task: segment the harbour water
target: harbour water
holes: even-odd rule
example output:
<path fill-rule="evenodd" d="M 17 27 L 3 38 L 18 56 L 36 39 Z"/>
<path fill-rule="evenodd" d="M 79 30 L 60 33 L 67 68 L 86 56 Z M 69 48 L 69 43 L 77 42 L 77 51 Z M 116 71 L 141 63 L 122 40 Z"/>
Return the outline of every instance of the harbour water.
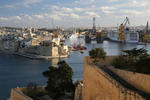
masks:
<path fill-rule="evenodd" d="M 5 100 L 10 97 L 10 92 L 11 88 L 22 87 L 26 86 L 28 83 L 33 82 L 39 85 L 46 85 L 46 83 L 47 79 L 43 77 L 42 72 L 43 72 L 48 69 L 49 66 L 56 63 L 58 60 L 59 59 L 47 60 L 39 60 L 31 59 L 13 55 L 11 55 L 4 53 L 0 53 L 0 100 Z M 101 47 L 107 52 L 107 55 L 117 55 L 121 53 L 120 51 L 124 49 L 141 48 L 143 47 L 147 49 L 150 54 L 150 45 L 145 45 L 127 44 L 122 44 L 114 42 L 108 41 L 104 41 L 103 43 L 99 44 L 86 44 L 84 43 L 84 39 L 78 39 L 76 40 L 70 39 L 65 42 L 69 44 L 67 45 L 71 45 L 75 42 L 74 41 L 84 44 L 88 49 L 83 54 L 78 51 L 73 51 L 70 56 L 69 58 L 64 58 L 63 60 L 67 61 L 67 62 L 72 68 L 74 72 L 73 80 L 82 80 L 83 78 L 83 69 L 84 63 L 83 65 L 84 56 L 86 56 L 88 55 L 88 51 L 94 48 Z"/>

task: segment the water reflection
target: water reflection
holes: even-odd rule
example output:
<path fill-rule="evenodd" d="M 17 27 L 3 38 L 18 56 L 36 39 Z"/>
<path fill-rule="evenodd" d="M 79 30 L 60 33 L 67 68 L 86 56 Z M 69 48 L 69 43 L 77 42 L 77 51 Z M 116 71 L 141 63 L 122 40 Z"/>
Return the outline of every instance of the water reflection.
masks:
<path fill-rule="evenodd" d="M 51 59 L 51 62 L 52 66 L 57 66 L 57 63 L 61 60 L 57 58 L 53 58 L 55 59 Z"/>

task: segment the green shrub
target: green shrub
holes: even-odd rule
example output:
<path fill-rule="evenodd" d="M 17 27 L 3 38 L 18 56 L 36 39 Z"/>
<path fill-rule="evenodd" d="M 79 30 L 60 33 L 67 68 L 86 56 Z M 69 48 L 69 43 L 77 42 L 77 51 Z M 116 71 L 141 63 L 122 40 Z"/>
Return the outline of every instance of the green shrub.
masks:
<path fill-rule="evenodd" d="M 143 48 L 138 49 L 134 48 L 130 50 L 125 50 L 123 51 L 125 54 L 116 58 L 112 61 L 112 65 L 116 68 L 128 70 L 133 72 L 137 72 L 141 73 L 150 74 L 150 58 L 147 52 L 148 51 Z"/>
<path fill-rule="evenodd" d="M 116 58 L 112 61 L 112 65 L 117 68 L 124 69 L 126 69 L 128 65 L 127 59 L 123 56 L 120 56 Z"/>
<path fill-rule="evenodd" d="M 93 50 L 89 51 L 89 56 L 94 59 L 94 63 L 96 63 L 101 59 L 105 59 L 106 55 L 106 53 L 103 48 L 94 48 L 96 49 L 91 49 Z"/>
<path fill-rule="evenodd" d="M 148 57 L 149 58 L 145 58 L 140 60 L 135 64 L 136 68 L 135 67 L 136 71 L 137 72 L 146 74 L 150 74 L 150 58 Z"/>

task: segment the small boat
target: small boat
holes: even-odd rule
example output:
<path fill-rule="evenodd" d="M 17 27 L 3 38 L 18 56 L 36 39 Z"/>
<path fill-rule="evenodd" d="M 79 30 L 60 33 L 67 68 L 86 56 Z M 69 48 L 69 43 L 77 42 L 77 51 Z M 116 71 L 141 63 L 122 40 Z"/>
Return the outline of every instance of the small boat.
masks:
<path fill-rule="evenodd" d="M 75 45 L 77 44 L 74 44 L 73 49 L 76 50 L 87 50 L 87 47 L 80 45 L 82 44 Z"/>
<path fill-rule="evenodd" d="M 146 45 L 148 43 L 144 42 L 139 42 L 136 44 L 141 45 Z"/>

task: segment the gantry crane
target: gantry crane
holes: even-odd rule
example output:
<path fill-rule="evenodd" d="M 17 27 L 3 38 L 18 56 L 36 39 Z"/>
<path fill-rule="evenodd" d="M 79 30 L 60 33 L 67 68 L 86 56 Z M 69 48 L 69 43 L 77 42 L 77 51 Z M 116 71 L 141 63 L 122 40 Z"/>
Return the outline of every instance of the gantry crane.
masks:
<path fill-rule="evenodd" d="M 127 24 L 130 24 L 128 17 L 126 17 L 124 21 L 120 24 L 119 29 L 118 36 L 119 34 L 119 40 L 124 41 L 125 41 L 125 28 Z"/>
<path fill-rule="evenodd" d="M 147 23 L 146 27 L 144 31 L 144 42 L 148 42 L 148 20 Z"/>

